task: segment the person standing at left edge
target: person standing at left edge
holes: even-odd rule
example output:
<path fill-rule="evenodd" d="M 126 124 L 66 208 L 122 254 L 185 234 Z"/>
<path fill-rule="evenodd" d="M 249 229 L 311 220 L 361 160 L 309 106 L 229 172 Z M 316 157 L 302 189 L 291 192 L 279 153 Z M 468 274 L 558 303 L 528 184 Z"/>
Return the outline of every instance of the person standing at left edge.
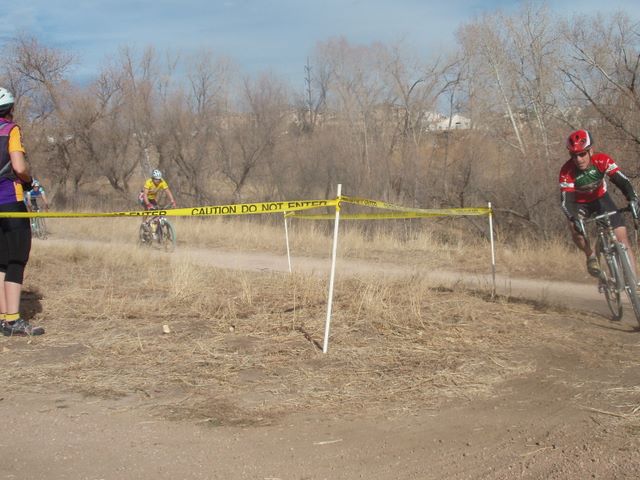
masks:
<path fill-rule="evenodd" d="M 40 335 L 44 333 L 44 329 L 40 327 L 33 327 L 20 316 L 20 301 L 24 272 L 29 257 L 31 246 L 31 234 L 29 218 L 12 218 L 0 217 L 0 325 L 3 335 L 10 336 Z M 13 121 L 12 111 L 15 101 L 13 94 L 5 88 L 0 87 L 0 212 L 27 212 L 24 202 L 24 187 L 28 188 L 32 182 L 21 139 L 20 128 Z"/>

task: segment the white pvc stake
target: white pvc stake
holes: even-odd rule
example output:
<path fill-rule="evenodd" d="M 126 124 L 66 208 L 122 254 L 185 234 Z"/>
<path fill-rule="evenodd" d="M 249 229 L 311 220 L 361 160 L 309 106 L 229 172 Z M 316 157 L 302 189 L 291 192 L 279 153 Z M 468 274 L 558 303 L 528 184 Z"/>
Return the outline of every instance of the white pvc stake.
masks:
<path fill-rule="evenodd" d="M 286 246 L 288 263 L 289 273 L 293 273 L 292 272 L 291 260 L 290 253 L 288 230 L 286 213 L 285 211 L 283 215 L 284 221 L 285 234 L 286 242 Z"/>
<path fill-rule="evenodd" d="M 493 216 L 491 206 L 491 202 L 488 202 L 489 214 L 490 241 L 491 247 L 492 276 L 492 298 L 494 298 L 496 294 L 496 273 L 495 250 L 493 228 Z"/>
<path fill-rule="evenodd" d="M 338 202 L 336 205 L 336 214 L 334 226 L 334 235 L 332 253 L 332 262 L 330 276 L 328 302 L 324 336 L 323 353 L 327 353 L 328 347 L 329 336 L 331 316 L 334 285 L 338 237 L 340 210 L 341 184 L 338 184 L 337 189 L 337 196 Z"/>

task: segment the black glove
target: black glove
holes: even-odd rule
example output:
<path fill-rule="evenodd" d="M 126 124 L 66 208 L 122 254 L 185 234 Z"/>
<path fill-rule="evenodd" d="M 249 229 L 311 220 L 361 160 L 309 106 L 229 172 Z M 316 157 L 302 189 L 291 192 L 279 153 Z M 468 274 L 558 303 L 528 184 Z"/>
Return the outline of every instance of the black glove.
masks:
<path fill-rule="evenodd" d="M 573 224 L 575 229 L 580 235 L 585 236 L 586 236 L 586 232 L 583 220 L 579 218 L 572 218 L 570 219 Z"/>
<path fill-rule="evenodd" d="M 633 198 L 629 201 L 629 207 L 631 211 L 631 213 L 634 219 L 638 219 L 640 214 L 640 208 L 637 197 Z"/>
<path fill-rule="evenodd" d="M 26 192 L 24 193 L 31 191 L 33 188 L 32 182 L 31 181 L 27 182 L 21 180 L 23 192 Z"/>

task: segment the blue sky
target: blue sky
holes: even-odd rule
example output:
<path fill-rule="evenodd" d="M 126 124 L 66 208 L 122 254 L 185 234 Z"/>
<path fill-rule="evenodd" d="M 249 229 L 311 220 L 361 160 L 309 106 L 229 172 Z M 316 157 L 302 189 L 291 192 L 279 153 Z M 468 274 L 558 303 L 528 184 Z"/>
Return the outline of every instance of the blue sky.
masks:
<path fill-rule="evenodd" d="M 75 74 L 77 78 L 87 78 L 95 74 L 108 56 L 114 56 L 122 45 L 141 49 L 148 46 L 185 54 L 205 48 L 230 58 L 238 64 L 242 71 L 249 74 L 269 70 L 283 76 L 294 85 L 303 82 L 305 60 L 318 42 L 342 35 L 353 43 L 368 44 L 375 41 L 390 43 L 401 40 L 409 47 L 428 56 L 430 52 L 440 52 L 453 41 L 456 28 L 480 14 L 498 9 L 509 12 L 517 10 L 521 2 L 508 0 L 452 0 L 448 1 L 392 0 L 159 0 L 75 0 L 29 0 L 8 5 L 0 15 L 0 43 L 20 32 L 34 35 L 47 45 L 72 52 L 78 59 Z M 623 10 L 640 22 L 640 2 L 634 0 L 555 0 L 551 9 L 562 16 L 603 11 Z"/>

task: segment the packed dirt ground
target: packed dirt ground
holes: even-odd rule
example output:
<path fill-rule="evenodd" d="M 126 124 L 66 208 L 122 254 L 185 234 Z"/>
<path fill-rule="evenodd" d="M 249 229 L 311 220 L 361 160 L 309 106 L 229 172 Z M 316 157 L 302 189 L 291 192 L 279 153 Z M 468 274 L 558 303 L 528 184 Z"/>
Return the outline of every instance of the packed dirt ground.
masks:
<path fill-rule="evenodd" d="M 0 479 L 388 479 L 637 478 L 640 474 L 640 333 L 628 313 L 620 322 L 609 321 L 604 300 L 592 283 L 522 280 L 499 273 L 497 298 L 491 298 L 491 275 L 454 273 L 368 260 L 340 259 L 328 354 L 321 353 L 327 297 L 327 258 L 294 258 L 294 274 L 289 274 L 285 255 L 181 247 L 172 255 L 96 243 L 53 239 L 35 243 L 24 294 L 26 316 L 48 329 L 42 338 L 0 338 L 3 364 L 0 409 L 2 415 Z"/>

